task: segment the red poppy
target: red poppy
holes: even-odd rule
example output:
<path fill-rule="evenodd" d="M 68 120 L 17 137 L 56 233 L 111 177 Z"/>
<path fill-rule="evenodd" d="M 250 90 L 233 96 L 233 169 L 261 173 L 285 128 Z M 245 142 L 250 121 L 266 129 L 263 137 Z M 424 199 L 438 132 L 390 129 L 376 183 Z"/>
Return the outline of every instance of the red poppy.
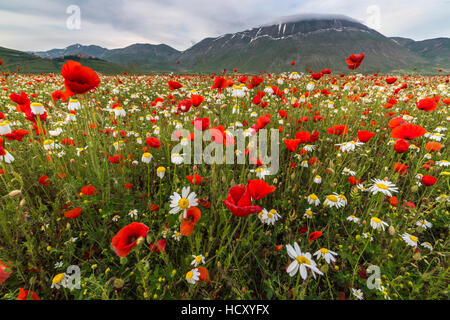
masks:
<path fill-rule="evenodd" d="M 130 189 L 131 189 L 133 185 L 130 183 L 126 183 L 124 186 L 125 188 Z"/>
<path fill-rule="evenodd" d="M 112 239 L 112 246 L 116 254 L 120 257 L 124 257 L 128 255 L 132 248 L 136 246 L 138 238 L 145 238 L 149 230 L 149 227 L 142 223 L 132 222 L 132 223 L 122 228 Z"/>
<path fill-rule="evenodd" d="M 322 70 L 322 73 L 325 74 L 331 74 L 331 69 L 327 68 L 326 68 Z"/>
<path fill-rule="evenodd" d="M 291 65 L 295 65 L 296 64 L 293 60 L 291 63 Z"/>
<path fill-rule="evenodd" d="M 392 119 L 391 119 L 388 124 L 389 128 L 394 128 L 407 122 L 401 117 L 397 117 Z"/>
<path fill-rule="evenodd" d="M 166 239 L 162 239 L 156 242 L 151 244 L 149 248 L 152 251 L 158 253 L 164 253 L 165 251 L 166 243 Z"/>
<path fill-rule="evenodd" d="M 419 110 L 423 110 L 427 112 L 435 110 L 437 107 L 437 103 L 435 99 L 433 98 L 426 98 L 422 99 L 417 102 L 416 101 L 416 106 L 417 106 Z"/>
<path fill-rule="evenodd" d="M 26 135 L 27 135 L 31 133 L 27 131 L 22 129 L 17 129 L 8 134 L 4 135 L 8 140 L 11 140 L 22 141 L 23 137 Z"/>
<path fill-rule="evenodd" d="M 207 117 L 203 118 L 195 118 L 195 119 L 191 121 L 194 127 L 198 130 L 204 131 L 205 130 L 209 127 L 209 118 Z"/>
<path fill-rule="evenodd" d="M 83 94 L 93 89 L 97 88 L 100 82 L 100 79 L 95 71 L 88 67 L 83 66 L 79 63 L 75 61 L 68 61 L 63 65 L 61 73 L 65 80 L 65 85 L 66 89 L 74 94 Z"/>
<path fill-rule="evenodd" d="M 180 229 L 181 234 L 185 236 L 188 236 L 192 234 L 194 227 L 197 222 L 201 217 L 201 211 L 196 207 L 191 207 L 187 210 L 186 215 L 186 220 L 181 222 Z"/>
<path fill-rule="evenodd" d="M 312 232 L 309 236 L 308 238 L 308 242 L 310 242 L 320 237 L 321 235 L 322 237 L 322 232 L 320 231 L 314 231 L 316 232 Z"/>
<path fill-rule="evenodd" d="M 1 261 L 0 262 L 0 285 L 2 285 L 9 277 L 12 273 L 12 269 L 7 265 Z"/>
<path fill-rule="evenodd" d="M 358 68 L 361 64 L 365 56 L 364 52 L 359 54 L 351 54 L 345 61 L 348 66 L 348 69 L 352 69 L 353 70 Z"/>
<path fill-rule="evenodd" d="M 277 189 L 275 186 L 271 186 L 267 184 L 264 180 L 256 179 L 252 180 L 248 180 L 248 188 L 252 199 L 257 200 L 262 199 Z"/>
<path fill-rule="evenodd" d="M 50 184 L 50 181 L 48 180 L 48 176 L 46 176 L 45 174 L 41 176 L 38 181 L 41 185 L 45 185 L 45 186 Z"/>
<path fill-rule="evenodd" d="M 324 75 L 320 72 L 318 73 L 311 74 L 311 76 L 314 80 L 318 80 Z"/>
<path fill-rule="evenodd" d="M 409 147 L 409 143 L 405 140 L 404 139 L 400 139 L 394 144 L 394 148 L 397 153 L 403 153 L 407 151 Z"/>
<path fill-rule="evenodd" d="M 170 90 L 172 91 L 178 89 L 182 87 L 182 86 L 179 82 L 175 81 L 168 81 L 169 89 Z"/>
<path fill-rule="evenodd" d="M 184 100 L 179 101 L 177 107 L 179 112 L 188 112 L 190 109 L 192 105 L 192 101 L 188 99 L 184 99 Z"/>
<path fill-rule="evenodd" d="M 74 219 L 79 216 L 82 210 L 82 209 L 78 207 L 76 208 L 75 208 L 66 212 L 64 215 L 66 217 L 72 219 Z"/>
<path fill-rule="evenodd" d="M 194 107 L 198 107 L 204 100 L 204 97 L 200 95 L 191 94 L 190 99 L 191 97 L 192 104 Z"/>
<path fill-rule="evenodd" d="M 28 300 L 28 299 L 31 293 L 31 300 L 40 300 L 39 296 L 36 293 L 36 292 L 29 290 L 24 290 L 23 288 L 19 288 L 19 294 L 16 299 L 17 300 Z"/>
<path fill-rule="evenodd" d="M 285 144 L 288 150 L 292 152 L 295 152 L 300 141 L 299 139 L 284 139 L 283 141 Z"/>
<path fill-rule="evenodd" d="M 429 175 L 423 175 L 422 178 L 422 182 L 423 182 L 425 186 L 432 186 L 437 182 L 437 178 L 434 177 Z"/>
<path fill-rule="evenodd" d="M 194 185 L 197 185 L 205 178 L 197 174 L 193 175 L 189 175 L 185 177 L 190 181 L 190 183 Z"/>
<path fill-rule="evenodd" d="M 204 267 L 198 267 L 197 269 L 200 274 L 199 279 L 199 281 L 205 281 L 209 279 L 209 274 L 208 270 Z"/>
<path fill-rule="evenodd" d="M 408 168 L 405 164 L 394 162 L 393 163 L 393 167 L 395 172 L 399 172 L 401 174 L 406 174 L 407 172 L 407 168 Z"/>
<path fill-rule="evenodd" d="M 430 152 L 438 151 L 444 146 L 441 143 L 433 141 L 429 141 L 425 146 L 425 149 Z"/>
<path fill-rule="evenodd" d="M 161 145 L 161 144 L 158 138 L 154 137 L 147 137 L 145 140 L 146 144 L 152 148 L 159 149 Z"/>
<path fill-rule="evenodd" d="M 328 128 L 328 132 L 329 134 L 340 135 L 346 134 L 348 131 L 348 127 L 345 125 L 335 125 L 331 128 Z"/>
<path fill-rule="evenodd" d="M 261 212 L 262 208 L 259 206 L 253 206 L 251 202 L 251 196 L 248 187 L 243 184 L 239 184 L 234 186 L 229 189 L 226 200 L 223 200 L 224 205 L 229 209 L 232 214 L 236 216 L 241 217 L 247 216 L 253 213 Z"/>
<path fill-rule="evenodd" d="M 82 188 L 81 189 L 81 193 L 84 195 L 93 195 L 98 192 L 97 188 L 91 185 L 87 185 Z"/>
<path fill-rule="evenodd" d="M 119 163 L 120 159 L 119 155 L 114 155 L 116 156 L 109 156 L 108 159 L 111 163 L 115 163 L 115 164 Z"/>
<path fill-rule="evenodd" d="M 365 131 L 358 131 L 358 137 L 359 141 L 363 142 L 364 143 L 368 142 L 375 134 L 375 132 Z"/>
<path fill-rule="evenodd" d="M 391 132 L 391 137 L 398 139 L 406 139 L 411 140 L 421 136 L 425 134 L 426 133 L 426 129 L 418 125 L 412 124 L 401 124 L 403 125 L 396 126 Z"/>
<path fill-rule="evenodd" d="M 386 78 L 385 80 L 387 84 L 392 84 L 396 82 L 397 80 L 397 78 L 395 77 L 388 77 L 390 78 Z"/>
<path fill-rule="evenodd" d="M 397 207 L 398 203 L 398 198 L 395 196 L 391 197 L 387 196 L 388 202 L 389 202 L 391 206 Z"/>

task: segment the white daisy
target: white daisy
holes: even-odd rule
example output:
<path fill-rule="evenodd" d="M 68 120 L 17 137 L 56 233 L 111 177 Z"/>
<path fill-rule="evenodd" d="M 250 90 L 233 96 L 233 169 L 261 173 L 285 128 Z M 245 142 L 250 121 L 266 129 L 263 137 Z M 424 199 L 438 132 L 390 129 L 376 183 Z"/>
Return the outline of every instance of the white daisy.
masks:
<path fill-rule="evenodd" d="M 317 251 L 312 255 L 317 256 L 317 258 L 324 258 L 329 265 L 331 263 L 329 262 L 334 262 L 337 260 L 332 256 L 336 256 L 338 255 L 337 253 L 332 251 L 325 248 L 321 248 L 321 249 Z"/>
<path fill-rule="evenodd" d="M 190 187 L 183 187 L 181 195 L 176 192 L 174 192 L 174 194 L 170 196 L 171 201 L 170 206 L 172 208 L 169 212 L 169 214 L 175 214 L 181 211 L 185 214 L 189 208 L 189 207 L 193 207 L 198 205 L 198 200 L 196 197 L 196 193 L 194 192 L 190 192 Z"/>
<path fill-rule="evenodd" d="M 299 270 L 301 276 L 303 280 L 307 280 L 307 268 L 310 270 L 314 278 L 316 278 L 316 273 L 323 276 L 323 273 L 316 267 L 316 263 L 313 261 L 310 253 L 302 253 L 297 243 L 294 243 L 294 246 L 290 245 L 291 244 L 286 245 L 287 252 L 290 257 L 294 259 L 289 265 L 286 270 L 290 277 L 293 277 Z"/>
<path fill-rule="evenodd" d="M 387 196 L 392 197 L 392 193 L 394 193 L 398 192 L 398 188 L 391 182 L 386 180 L 374 179 L 371 180 L 375 183 L 368 189 L 374 195 L 380 192 Z"/>

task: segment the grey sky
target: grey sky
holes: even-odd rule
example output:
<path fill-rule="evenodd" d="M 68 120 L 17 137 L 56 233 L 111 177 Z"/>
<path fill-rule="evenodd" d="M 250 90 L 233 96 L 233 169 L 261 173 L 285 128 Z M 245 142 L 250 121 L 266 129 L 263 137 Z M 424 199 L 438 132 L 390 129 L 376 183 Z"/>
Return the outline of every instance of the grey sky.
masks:
<path fill-rule="evenodd" d="M 365 23 L 385 35 L 408 37 L 417 40 L 440 37 L 450 37 L 450 0 L 382 0 L 378 1 L 354 0 L 230 0 L 221 1 L 199 0 L 56 0 L 0 0 L 0 46 L 22 50 L 48 50 L 54 48 L 62 48 L 75 43 L 94 44 L 109 48 L 123 47 L 135 43 L 165 43 L 181 51 L 204 38 L 240 31 L 274 21 L 280 17 L 307 13 L 344 14 Z M 81 20 L 80 29 L 68 29 L 66 22 L 70 15 L 65 12 L 70 5 L 77 5 L 81 12 Z"/>

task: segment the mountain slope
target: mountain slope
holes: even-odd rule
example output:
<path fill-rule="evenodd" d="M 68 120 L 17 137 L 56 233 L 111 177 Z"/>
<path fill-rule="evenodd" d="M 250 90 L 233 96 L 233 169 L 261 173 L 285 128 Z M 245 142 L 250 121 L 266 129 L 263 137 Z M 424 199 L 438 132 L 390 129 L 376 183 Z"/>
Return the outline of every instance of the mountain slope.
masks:
<path fill-rule="evenodd" d="M 420 41 L 415 41 L 411 39 L 401 38 L 395 37 L 394 40 L 398 41 L 412 52 L 420 56 L 429 61 L 437 68 L 446 68 L 450 69 L 450 38 L 437 38 Z"/>
<path fill-rule="evenodd" d="M 219 71 L 224 68 L 229 69 L 236 67 L 242 71 L 252 72 L 267 71 L 280 71 L 288 69 L 292 60 L 296 62 L 295 69 L 306 70 L 319 70 L 330 67 L 336 71 L 346 71 L 345 59 L 352 53 L 366 52 L 366 57 L 359 70 L 363 72 L 400 72 L 413 69 L 411 67 L 425 68 L 429 66 L 429 62 L 392 40 L 354 20 L 341 17 L 335 19 L 315 17 L 311 19 L 303 18 L 297 21 L 293 20 L 274 25 L 266 26 L 232 34 L 228 34 L 217 38 L 206 38 L 181 54 L 180 59 L 183 66 L 188 70 L 211 71 Z"/>
<path fill-rule="evenodd" d="M 21 72 L 32 73 L 60 73 L 63 64 L 68 60 L 74 60 L 99 72 L 107 74 L 114 74 L 124 72 L 125 68 L 98 58 L 85 58 L 75 55 L 71 55 L 54 59 L 41 57 L 27 53 L 11 49 L 0 47 L 0 60 L 3 60 L 4 64 L 2 70 L 14 72 L 19 68 Z"/>

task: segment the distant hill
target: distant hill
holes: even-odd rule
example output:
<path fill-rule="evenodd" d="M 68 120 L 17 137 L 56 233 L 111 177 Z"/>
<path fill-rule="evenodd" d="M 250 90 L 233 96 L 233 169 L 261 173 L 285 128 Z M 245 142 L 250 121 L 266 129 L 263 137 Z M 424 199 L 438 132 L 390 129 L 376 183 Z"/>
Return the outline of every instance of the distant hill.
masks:
<path fill-rule="evenodd" d="M 115 74 L 120 73 L 126 70 L 126 68 L 95 57 L 88 57 L 84 55 L 77 54 L 56 58 L 45 58 L 24 52 L 0 47 L 0 60 L 3 60 L 4 64 L 1 70 L 4 71 L 16 72 L 19 68 L 21 72 L 32 73 L 60 73 L 63 64 L 68 60 L 74 60 L 99 72 L 106 74 Z"/>
<path fill-rule="evenodd" d="M 414 53 L 420 56 L 433 64 L 435 68 L 439 68 L 450 69 L 450 38 L 437 38 L 420 41 L 416 41 L 406 38 L 394 37 L 390 38 L 396 41 Z"/>
<path fill-rule="evenodd" d="M 342 15 L 321 15 L 301 15 L 282 18 L 277 21 L 255 28 L 214 38 L 206 38 L 186 50 L 181 52 L 165 44 L 134 44 L 125 48 L 109 49 L 94 45 L 85 46 L 80 44 L 72 45 L 66 48 L 32 53 L 44 57 L 58 59 L 62 56 L 82 54 L 111 62 L 133 72 L 219 72 L 224 69 L 231 70 L 237 67 L 240 72 L 276 72 L 290 70 L 294 71 L 321 70 L 328 67 L 337 72 L 348 72 L 345 60 L 350 54 L 365 52 L 366 57 L 358 71 L 363 72 L 434 74 L 439 67 L 450 73 L 450 38 L 440 38 L 421 41 L 398 37 L 389 38 L 357 21 Z M 105 70 L 115 70 L 112 66 L 104 64 Z M 91 57 L 90 63 L 102 64 Z M 290 65 L 290 61 L 296 61 L 295 67 Z"/>

